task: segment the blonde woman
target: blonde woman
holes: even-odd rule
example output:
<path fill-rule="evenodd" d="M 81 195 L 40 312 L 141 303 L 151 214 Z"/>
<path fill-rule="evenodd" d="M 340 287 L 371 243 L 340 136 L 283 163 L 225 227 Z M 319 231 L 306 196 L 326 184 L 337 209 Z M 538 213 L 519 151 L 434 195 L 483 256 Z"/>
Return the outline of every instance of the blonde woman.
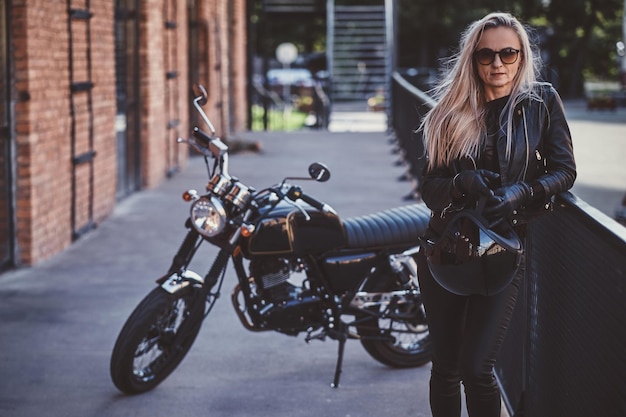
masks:
<path fill-rule="evenodd" d="M 506 13 L 492 13 L 471 24 L 462 36 L 458 54 L 451 59 L 448 75 L 435 90 L 437 103 L 423 120 L 422 127 L 428 161 L 422 180 L 422 198 L 432 212 L 430 231 L 434 236 L 441 232 L 456 211 L 474 207 L 481 196 L 487 199 L 487 206 L 483 213 L 492 223 L 509 222 L 523 238 L 524 224 L 534 217 L 549 210 L 551 197 L 567 190 L 573 185 L 576 175 L 571 138 L 561 99 L 551 85 L 537 82 L 538 63 L 525 28 L 516 18 Z M 432 275 L 422 250 L 419 257 L 420 281 L 434 351 L 430 387 L 431 410 L 434 417 L 457 417 L 461 415 L 461 382 L 464 386 L 468 413 L 472 417 L 499 417 L 501 404 L 500 394 L 493 372 L 493 367 L 512 315 L 519 287 L 524 274 L 524 263 L 510 283 L 495 295 L 458 295 L 445 290 Z"/>

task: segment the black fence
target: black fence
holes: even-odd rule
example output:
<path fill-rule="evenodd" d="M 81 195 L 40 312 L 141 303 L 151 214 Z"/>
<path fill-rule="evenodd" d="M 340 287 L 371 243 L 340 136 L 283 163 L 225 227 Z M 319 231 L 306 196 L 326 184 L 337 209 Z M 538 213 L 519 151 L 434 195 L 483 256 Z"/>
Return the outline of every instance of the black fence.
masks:
<path fill-rule="evenodd" d="M 557 196 L 554 212 L 535 221 L 529 228 L 525 284 L 522 288 L 511 325 L 496 365 L 496 370 L 509 413 L 514 416 L 551 417 L 626 416 L 626 228 L 570 193 Z M 392 125 L 410 171 L 418 175 L 423 165 L 421 144 L 411 143 L 422 139 L 414 131 L 421 115 L 433 102 L 399 75 L 393 76 Z"/>
<path fill-rule="evenodd" d="M 434 104 L 434 100 L 407 80 L 407 78 L 396 71 L 392 77 L 390 106 L 388 116 L 402 159 L 406 166 L 407 176 L 415 184 L 414 189 L 415 197 L 419 198 L 421 191 L 418 179 L 425 164 L 422 136 L 418 128 L 423 117 Z"/>

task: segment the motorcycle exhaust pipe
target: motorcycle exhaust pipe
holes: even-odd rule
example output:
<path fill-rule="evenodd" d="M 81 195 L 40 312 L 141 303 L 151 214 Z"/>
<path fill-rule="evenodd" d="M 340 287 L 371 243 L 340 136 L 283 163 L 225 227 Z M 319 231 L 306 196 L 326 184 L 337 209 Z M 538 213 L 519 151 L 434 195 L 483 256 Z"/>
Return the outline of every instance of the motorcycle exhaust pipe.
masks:
<path fill-rule="evenodd" d="M 406 285 L 410 283 L 410 289 L 400 290 L 389 292 L 370 292 L 360 291 L 356 293 L 350 304 L 353 307 L 361 309 L 377 306 L 386 306 L 393 302 L 397 304 L 412 303 L 419 299 L 420 295 L 417 271 L 417 264 L 413 256 L 419 251 L 419 245 L 405 251 L 399 254 L 393 254 L 388 257 L 389 264 L 402 283 Z"/>
<path fill-rule="evenodd" d="M 245 303 L 242 310 L 242 304 L 238 302 L 241 291 L 241 287 L 238 283 L 233 290 L 231 296 L 231 300 L 236 313 L 242 324 L 247 330 L 255 332 L 259 332 L 271 330 L 272 329 L 264 329 L 254 325 L 251 321 L 249 316 L 246 314 Z"/>
<path fill-rule="evenodd" d="M 384 306 L 388 305 L 392 302 L 396 304 L 413 303 L 420 298 L 420 292 L 416 289 L 408 289 L 406 290 L 401 290 L 389 292 L 357 292 L 350 303 L 351 306 L 358 309 L 362 309 L 377 306 Z"/>

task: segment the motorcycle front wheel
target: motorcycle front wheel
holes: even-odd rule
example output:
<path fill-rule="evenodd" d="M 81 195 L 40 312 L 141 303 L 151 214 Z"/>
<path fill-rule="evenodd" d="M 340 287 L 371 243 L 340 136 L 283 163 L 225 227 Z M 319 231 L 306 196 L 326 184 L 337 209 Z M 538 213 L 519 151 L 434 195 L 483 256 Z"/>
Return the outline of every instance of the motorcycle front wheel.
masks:
<path fill-rule="evenodd" d="M 379 312 L 375 306 L 369 310 L 375 315 L 364 321 L 362 326 L 356 326 L 361 343 L 365 350 L 376 360 L 390 367 L 400 368 L 419 367 L 431 361 L 432 347 L 422 304 L 400 304 L 393 307 L 392 311 Z"/>
<path fill-rule="evenodd" d="M 182 291 L 171 295 L 158 286 L 144 298 L 131 314 L 120 332 L 114 347 L 110 364 L 110 371 L 113 382 L 120 391 L 129 394 L 138 394 L 152 389 L 162 382 L 180 363 L 191 347 L 200 329 L 205 308 L 191 308 L 194 300 L 193 291 Z M 204 307 L 204 300 L 195 300 L 201 302 Z"/>

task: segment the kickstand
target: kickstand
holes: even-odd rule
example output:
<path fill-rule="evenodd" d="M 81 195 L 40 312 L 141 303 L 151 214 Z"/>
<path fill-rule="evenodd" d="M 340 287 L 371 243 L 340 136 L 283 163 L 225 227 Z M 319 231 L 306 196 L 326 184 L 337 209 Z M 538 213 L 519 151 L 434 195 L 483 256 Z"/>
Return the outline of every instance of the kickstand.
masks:
<path fill-rule="evenodd" d="M 340 377 L 342 370 L 342 365 L 345 347 L 346 339 L 347 341 L 347 336 L 345 332 L 340 332 L 338 339 L 339 344 L 338 347 L 338 354 L 336 366 L 333 383 L 331 384 L 331 388 L 339 388 L 339 383 Z"/>

